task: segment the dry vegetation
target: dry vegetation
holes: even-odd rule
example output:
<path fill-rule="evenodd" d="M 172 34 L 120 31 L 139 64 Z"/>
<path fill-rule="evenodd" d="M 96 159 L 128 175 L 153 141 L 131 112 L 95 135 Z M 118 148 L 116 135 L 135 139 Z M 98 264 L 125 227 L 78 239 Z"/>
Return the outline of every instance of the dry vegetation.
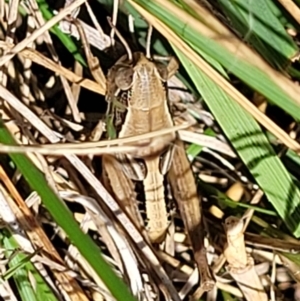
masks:
<path fill-rule="evenodd" d="M 291 1 L 261 0 L 261 19 L 266 18 L 263 9 L 273 4 L 269 12 L 284 29 L 284 33 L 276 33 L 257 17 L 257 11 L 249 0 L 244 26 L 234 20 L 234 12 L 225 9 L 225 1 L 96 1 L 36 1 L 0 0 L 0 144 L 0 214 L 3 226 L 1 230 L 1 273 L 0 300 L 182 300 L 299 300 L 300 237 L 299 146 L 300 95 L 298 53 L 299 8 Z M 176 130 L 186 145 L 203 204 L 207 257 L 216 282 L 214 289 L 206 294 L 199 285 L 199 275 L 188 238 L 175 202 L 167 195 L 170 227 L 164 243 L 151 246 L 143 233 L 137 230 L 131 220 L 103 186 L 101 176 L 101 155 L 135 150 L 135 142 L 141 140 L 141 136 L 116 140 L 109 140 L 105 97 L 107 71 L 125 51 L 124 44 L 114 32 L 115 25 L 132 50 L 145 51 L 148 23 L 153 25 L 151 53 L 162 56 L 175 55 L 181 64 L 179 72 L 168 81 L 170 105 L 176 127 L 142 136 L 152 137 Z M 270 44 L 278 42 L 278 35 L 284 40 L 281 52 Z M 145 204 L 139 199 L 140 214 L 145 217 Z M 136 189 L 138 196 L 144 194 L 138 182 Z M 131 33 L 129 23 L 136 29 Z M 239 4 L 244 1 L 227 1 Z"/>

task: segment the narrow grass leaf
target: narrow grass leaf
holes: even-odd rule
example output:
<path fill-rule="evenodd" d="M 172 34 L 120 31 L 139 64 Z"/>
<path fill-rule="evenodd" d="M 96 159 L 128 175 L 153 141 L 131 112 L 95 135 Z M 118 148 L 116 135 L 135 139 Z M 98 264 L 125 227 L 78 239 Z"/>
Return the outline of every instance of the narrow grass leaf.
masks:
<path fill-rule="evenodd" d="M 299 112 L 300 110 L 300 105 L 297 98 L 294 99 L 291 95 L 296 95 L 292 90 L 289 94 L 286 86 L 283 90 L 283 81 L 278 81 L 276 77 L 272 77 L 261 68 L 253 64 L 249 59 L 238 57 L 236 53 L 230 51 L 222 45 L 221 34 L 218 41 L 218 36 L 214 40 L 204 34 L 201 30 L 206 25 L 203 20 L 203 26 L 197 28 L 186 21 L 192 20 L 192 16 L 188 16 L 181 11 L 179 16 L 179 9 L 177 14 L 177 10 L 169 11 L 164 8 L 166 4 L 170 5 L 169 1 L 164 2 L 140 0 L 134 0 L 150 13 L 162 21 L 180 37 L 190 45 L 200 54 L 204 52 L 218 62 L 248 85 L 263 95 L 273 103 L 280 107 L 297 120 L 300 120 Z M 293 84 L 288 89 L 298 89 Z M 193 20 L 201 25 L 202 23 L 198 20 Z M 199 19 L 203 19 L 203 16 L 199 16 Z M 227 38 L 225 36 L 223 40 Z"/>
<path fill-rule="evenodd" d="M 72 244 L 76 246 L 80 252 L 99 276 L 117 300 L 124 300 L 134 301 L 135 299 L 130 293 L 126 285 L 112 270 L 110 266 L 103 258 L 100 250 L 89 236 L 83 233 L 69 210 L 49 186 L 44 176 L 32 162 L 24 154 L 10 154 L 10 156 L 30 186 L 34 190 L 39 194 L 44 204 L 59 226 L 63 229 L 70 239 Z M 0 142 L 4 144 L 15 145 L 15 141 L 1 120 L 0 123 Z"/>
<path fill-rule="evenodd" d="M 35 290 L 34 290 L 28 277 L 28 273 L 30 272 L 34 274 L 36 273 L 35 269 L 32 264 L 28 260 L 26 263 L 26 255 L 20 252 L 15 251 L 19 253 L 10 259 L 8 264 L 10 269 L 14 270 L 13 274 L 13 278 L 17 288 L 19 294 L 22 300 L 27 301 L 38 301 Z M 11 254 L 13 252 L 19 247 L 10 234 L 8 230 L 3 229 L 1 237 L 2 242 L 1 243 L 6 250 L 11 250 L 5 252 L 8 259 Z"/>
<path fill-rule="evenodd" d="M 278 216 L 276 212 L 271 210 L 265 209 L 257 206 L 251 205 L 244 203 L 235 201 L 226 196 L 227 195 L 216 188 L 214 186 L 204 182 L 202 180 L 198 180 L 198 184 L 201 190 L 202 191 L 211 198 L 215 198 L 216 199 L 218 204 L 222 210 L 226 208 L 226 207 L 235 208 L 243 208 L 250 209 L 254 210 L 259 213 L 264 214 L 271 216 Z"/>
<path fill-rule="evenodd" d="M 218 0 L 224 12 L 229 18 L 234 28 L 240 32 L 246 41 L 250 43 L 259 53 L 275 67 L 282 68 L 286 66 L 294 55 L 296 55 L 298 48 L 296 44 L 291 37 L 287 33 L 285 29 L 277 17 L 271 9 L 270 0 L 260 0 L 254 5 L 250 5 L 254 2 L 251 0 L 244 1 L 238 0 L 232 1 L 222 0 Z"/>
<path fill-rule="evenodd" d="M 87 67 L 86 61 L 80 53 L 79 49 L 73 41 L 71 37 L 66 34 L 62 33 L 60 29 L 59 30 L 58 25 L 55 25 L 50 31 L 55 34 L 66 48 L 74 57 L 74 58 L 84 66 Z M 46 22 L 47 21 L 49 20 L 54 16 L 49 7 L 46 1 L 42 0 L 37 0 L 37 3 L 42 14 Z"/>
<path fill-rule="evenodd" d="M 35 256 L 37 254 L 35 253 L 31 253 L 33 254 L 26 255 L 21 258 L 20 259 L 16 265 L 14 265 L 7 270 L 2 276 L 2 277 L 5 281 L 7 280 L 14 275 L 15 271 L 19 269 L 24 267 L 26 264 L 30 262 L 31 258 Z M 11 249 L 11 247 L 10 245 L 8 249 Z M 16 245 L 15 243 L 15 247 L 17 247 Z M 17 252 L 19 253 L 18 250 Z"/>
<path fill-rule="evenodd" d="M 275 153 L 261 129 L 255 120 L 237 104 L 230 98 L 200 70 L 193 65 L 178 49 L 174 48 L 181 62 L 184 66 L 189 74 L 192 80 L 216 119 L 244 163 L 248 168 L 257 182 L 289 229 L 296 237 L 300 237 L 300 227 L 299 223 L 300 215 L 300 193 L 298 189 L 294 184 L 289 174 L 280 160 Z"/>

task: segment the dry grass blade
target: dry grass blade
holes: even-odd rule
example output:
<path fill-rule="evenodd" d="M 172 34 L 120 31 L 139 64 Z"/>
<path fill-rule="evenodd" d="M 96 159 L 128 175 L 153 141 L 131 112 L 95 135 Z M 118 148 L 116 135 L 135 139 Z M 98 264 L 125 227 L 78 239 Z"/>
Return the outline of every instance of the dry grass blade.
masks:
<path fill-rule="evenodd" d="M 6 198 L 7 201 L 17 219 L 20 229 L 26 232 L 33 246 L 29 245 L 29 249 L 24 249 L 29 252 L 34 252 L 34 248 L 40 249 L 44 250 L 42 252 L 43 256 L 49 260 L 53 261 L 57 264 L 64 266 L 64 263 L 60 256 L 55 249 L 49 239 L 32 213 L 26 205 L 24 201 L 9 178 L 6 174 L 2 167 L 0 167 L 0 177 L 9 191 L 13 198 Z M 68 271 L 65 269 L 62 271 L 54 268 L 52 271 L 62 287 L 63 290 L 68 293 L 70 300 L 88 300 L 75 279 L 69 275 Z"/>
<path fill-rule="evenodd" d="M 113 3 L 113 7 L 112 20 L 113 28 L 112 26 L 110 36 L 111 38 L 113 46 L 115 42 L 114 43 L 115 27 L 117 20 L 118 11 L 119 5 L 119 0 L 114 0 Z"/>
<path fill-rule="evenodd" d="M 80 203 L 86 210 L 97 230 L 98 230 L 106 244 L 120 271 L 123 273 L 130 270 L 132 272 L 127 276 L 129 277 L 132 290 L 135 295 L 142 294 L 143 286 L 141 276 L 138 270 L 136 257 L 130 247 L 130 243 L 126 239 L 120 232 L 117 225 L 101 208 L 95 199 L 89 197 L 78 195 L 77 193 L 66 191 L 60 191 L 60 195 L 61 197 L 70 201 Z M 90 270 L 89 274 L 94 278 L 96 283 L 103 285 L 101 279 L 94 273 L 89 265 L 85 262 L 84 267 Z M 84 232 L 88 231 L 87 225 L 82 222 L 81 226 Z M 111 296 L 107 290 L 107 294 L 111 297 Z M 81 256 L 78 253 L 77 256 Z"/>
<path fill-rule="evenodd" d="M 203 146 L 210 148 L 210 149 L 219 151 L 219 152 L 234 158 L 236 156 L 235 154 L 229 146 L 229 145 L 221 141 L 214 137 L 210 137 L 206 135 L 197 133 L 190 131 L 185 130 L 181 130 L 180 132 L 179 130 L 179 135 L 180 139 L 186 142 Z"/>
<path fill-rule="evenodd" d="M 225 229 L 227 236 L 227 244 L 224 251 L 225 256 L 229 264 L 228 269 L 231 276 L 236 280 L 238 285 L 242 291 L 247 301 L 259 300 L 262 301 L 267 301 L 268 297 L 256 272 L 254 266 L 254 261 L 251 257 L 247 255 L 245 245 L 243 232 L 244 228 L 243 220 L 240 220 L 234 217 L 228 217 L 225 222 Z"/>
<path fill-rule="evenodd" d="M 31 43 L 46 31 L 48 30 L 57 23 L 68 15 L 75 9 L 84 3 L 87 0 L 75 0 L 73 3 L 63 9 L 63 10 L 50 20 L 41 27 L 36 30 L 28 37 L 19 43 L 10 50 L 8 54 L 5 55 L 0 58 L 0 66 L 2 66 L 12 58 L 18 53 Z"/>
<path fill-rule="evenodd" d="M 88 63 L 89 68 L 94 78 L 99 85 L 106 86 L 106 79 L 104 74 L 100 66 L 99 61 L 96 57 L 94 57 L 90 49 L 90 47 L 88 43 L 87 38 L 83 29 L 80 22 L 74 18 L 73 22 L 76 26 L 82 42 L 82 46 L 83 46 Z"/>
<path fill-rule="evenodd" d="M 85 78 L 80 77 L 71 71 L 56 63 L 35 50 L 31 49 L 23 49 L 19 54 L 24 57 L 58 74 L 63 76 L 71 82 L 75 83 L 85 88 L 97 93 L 104 95 L 105 93 L 105 86 Z M 13 44 L 2 43 L 0 42 L 0 47 L 4 49 L 13 47 Z"/>
<path fill-rule="evenodd" d="M 78 108 L 77 107 L 75 99 L 72 93 L 71 88 L 68 82 L 63 75 L 59 75 L 64 89 L 65 94 L 67 98 L 69 106 L 68 108 L 69 108 L 73 116 L 74 120 L 75 121 L 79 123 L 81 119 Z M 60 65 L 61 65 L 61 63 L 57 53 L 54 46 L 50 35 L 48 31 L 46 31 L 43 35 L 44 40 L 51 55 L 53 60 Z M 29 5 L 35 20 L 38 25 L 38 27 L 42 27 L 45 23 L 41 12 L 39 11 L 38 6 L 36 2 L 31 0 L 30 2 L 29 0 Z"/>
<path fill-rule="evenodd" d="M 210 300 L 241 299 L 250 301 L 297 297 L 300 259 L 300 243 L 292 235 L 298 237 L 299 193 L 297 186 L 300 165 L 299 122 L 295 107 L 300 107 L 298 79 L 299 68 L 295 53 L 299 52 L 296 20 L 300 24 L 299 6 L 290 0 L 264 1 L 254 7 L 244 2 L 213 1 L 107 0 L 103 1 L 67 0 L 63 5 L 49 0 L 0 1 L 0 67 L 0 95 L 2 101 L 0 127 L 0 207 L 6 226 L 0 231 L 0 243 L 8 249 L 15 248 L 23 255 L 32 254 L 28 262 L 41 278 L 21 267 L 26 274 L 20 285 L 12 286 L 5 274 L 11 267 L 10 251 L 0 249 L 1 273 L 0 297 L 16 301 L 21 289 L 28 288 L 38 295 L 41 282 L 57 300 L 133 300 L 131 293 L 138 300 Z M 269 59 L 273 51 L 278 51 L 285 63 L 279 64 L 279 58 Z M 275 41 L 268 52 L 261 51 L 271 39 Z M 11 236 L 16 241 L 14 246 L 4 244 Z M 279 14 L 266 10 L 270 2 Z M 287 114 L 278 118 L 274 109 Z M 266 62 L 282 68 L 275 71 Z M 243 10 L 239 16 L 232 8 Z"/>
<path fill-rule="evenodd" d="M 300 11 L 298 6 L 291 0 L 277 0 L 294 18 L 298 23 L 299 25 L 300 23 Z"/>
<path fill-rule="evenodd" d="M 200 16 L 205 17 L 205 24 L 209 24 L 207 26 L 203 26 L 203 24 L 181 11 L 181 17 L 194 28 L 203 28 L 204 35 L 214 40 L 218 41 L 227 49 L 234 54 L 236 58 L 248 62 L 267 73 L 269 77 L 273 79 L 276 84 L 289 94 L 292 99 L 297 103 L 300 103 L 299 99 L 300 87 L 298 86 L 283 74 L 274 69 L 253 50 L 248 46 L 242 42 L 229 30 L 209 12 L 192 0 L 183 0 Z M 168 2 L 165 2 L 166 8 L 172 11 L 176 8 Z M 235 63 L 233 62 L 233 68 Z"/>
<path fill-rule="evenodd" d="M 85 149 L 81 147 L 75 148 L 60 148 L 59 145 L 54 144 L 50 145 L 55 147 L 53 148 L 43 146 L 45 145 L 37 146 L 20 146 L 8 145 L 0 144 L 0 153 L 26 153 L 33 152 L 38 154 L 47 155 L 60 156 L 66 154 L 89 155 L 89 154 L 98 155 L 106 154 L 121 153 L 134 153 L 137 148 L 133 146 L 116 146 L 111 147 L 103 146 L 101 150 L 101 148 Z"/>
<path fill-rule="evenodd" d="M 99 23 L 88 2 L 86 2 L 85 5 L 89 14 L 90 17 L 99 34 L 103 37 L 102 38 L 105 36 L 104 32 L 101 27 Z"/>
<path fill-rule="evenodd" d="M 81 24 L 88 39 L 90 45 L 94 46 L 95 47 L 100 50 L 104 50 L 110 47 L 111 45 L 111 41 L 109 36 L 102 33 L 100 26 L 96 26 L 96 22 L 93 21 L 94 24 L 97 29 L 96 29 L 85 23 L 81 21 L 79 21 Z M 59 27 L 62 32 L 72 36 L 77 39 L 81 38 L 80 37 L 76 26 L 71 22 L 67 19 L 65 19 L 61 21 L 60 20 Z M 91 19 L 93 20 L 94 19 L 91 15 Z"/>

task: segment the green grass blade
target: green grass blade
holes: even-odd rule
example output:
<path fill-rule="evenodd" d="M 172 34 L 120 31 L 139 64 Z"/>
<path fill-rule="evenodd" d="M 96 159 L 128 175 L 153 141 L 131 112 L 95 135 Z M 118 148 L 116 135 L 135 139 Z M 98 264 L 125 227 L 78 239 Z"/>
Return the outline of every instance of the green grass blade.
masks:
<path fill-rule="evenodd" d="M 73 41 L 71 37 L 70 37 L 66 34 L 62 33 L 60 29 L 59 30 L 58 25 L 54 25 L 50 30 L 51 32 L 55 34 L 66 48 L 74 57 L 74 58 L 84 66 L 87 67 L 86 61 L 80 53 L 79 49 Z M 42 14 L 45 20 L 47 21 L 51 19 L 54 16 L 49 7 L 46 1 L 42 0 L 37 0 L 37 3 Z"/>
<path fill-rule="evenodd" d="M 256 206 L 251 205 L 244 203 L 235 201 L 231 199 L 224 193 L 219 190 L 212 185 L 206 183 L 201 180 L 198 180 L 198 184 L 201 190 L 202 191 L 211 198 L 212 198 L 216 199 L 219 206 L 222 210 L 226 208 L 226 207 L 235 208 L 243 208 L 250 209 L 254 210 L 259 213 L 271 216 L 278 216 L 276 212 L 271 210 L 266 209 Z"/>
<path fill-rule="evenodd" d="M 72 244 L 76 246 L 80 252 L 103 281 L 111 292 L 114 297 L 118 300 L 130 300 L 134 301 L 135 299 L 129 292 L 128 288 L 120 278 L 116 276 L 107 262 L 103 258 L 99 249 L 90 237 L 82 232 L 77 223 L 74 219 L 71 213 L 49 186 L 44 176 L 30 160 L 24 154 L 10 154 L 10 156 L 32 189 L 36 191 L 40 196 L 44 204 L 54 219 L 66 233 L 70 239 Z M 0 143 L 11 145 L 16 145 L 14 138 L 10 134 L 1 120 L 0 123 Z"/>
<path fill-rule="evenodd" d="M 191 144 L 187 149 L 186 152 L 190 160 L 191 161 L 201 153 L 203 149 L 203 146 L 195 144 Z M 213 130 L 209 128 L 204 131 L 204 134 L 210 136 L 215 137 L 215 134 Z"/>
<path fill-rule="evenodd" d="M 291 57 L 297 54 L 298 48 L 296 44 L 288 34 L 278 18 L 274 15 L 270 5 L 270 0 L 260 0 L 255 5 L 251 5 L 251 1 L 237 0 L 235 1 L 219 0 L 220 5 L 225 13 L 229 18 L 234 28 L 240 32 L 246 41 L 250 43 L 257 51 L 273 65 L 277 67 L 285 67 Z"/>
<path fill-rule="evenodd" d="M 16 271 L 17 270 L 24 267 L 26 264 L 30 262 L 30 259 L 36 255 L 36 253 L 32 253 L 32 254 L 21 257 L 20 260 L 18 260 L 17 264 L 10 267 L 2 276 L 2 277 L 5 281 L 12 277 Z M 11 245 L 5 245 L 6 249 L 18 248 L 16 247 L 18 247 L 16 243 L 12 240 L 11 243 Z M 8 238 L 10 238 L 10 235 L 7 235 Z M 4 233 L 8 233 L 7 231 Z M 17 250 L 18 254 L 19 253 L 18 250 Z"/>
<path fill-rule="evenodd" d="M 18 250 L 19 246 L 15 240 L 7 229 L 3 229 L 1 237 L 2 243 L 6 250 L 10 250 L 12 251 L 6 251 L 6 257 L 9 258 L 9 262 L 8 264 L 10 268 L 3 276 L 4 280 L 8 279 L 9 277 L 13 277 L 15 283 L 19 293 L 22 300 L 27 301 L 37 301 L 42 300 L 57 301 L 57 299 L 52 292 L 48 286 L 30 261 L 31 255 L 27 255 L 23 253 Z M 35 280 L 36 285 L 34 288 L 29 278 L 29 273 Z M 10 258 L 13 250 L 16 250 L 16 254 Z M 40 294 L 44 299 L 37 298 Z"/>
<path fill-rule="evenodd" d="M 211 57 L 248 85 L 263 95 L 273 103 L 281 108 L 297 120 L 300 120 L 300 106 L 285 90 L 278 86 L 276 82 L 267 74 L 261 69 L 247 61 L 236 56 L 236 53 L 232 53 L 216 41 L 204 35 L 199 28 L 194 28 L 183 20 L 181 16 L 174 15 L 173 13 L 164 9 L 162 5 L 155 1 L 135 0 L 135 1 L 153 15 L 162 21 L 176 33 L 180 37 L 195 49 L 200 55 L 202 51 Z"/>
<path fill-rule="evenodd" d="M 195 85 L 228 138 L 244 163 L 248 168 L 257 182 L 289 229 L 296 237 L 300 237 L 300 227 L 299 223 L 300 217 L 300 193 L 298 189 L 294 184 L 289 174 L 280 160 L 275 153 L 261 129 L 255 120 L 237 104 L 231 99 L 211 80 L 190 62 L 178 49 L 174 48 L 181 62 L 186 69 Z"/>

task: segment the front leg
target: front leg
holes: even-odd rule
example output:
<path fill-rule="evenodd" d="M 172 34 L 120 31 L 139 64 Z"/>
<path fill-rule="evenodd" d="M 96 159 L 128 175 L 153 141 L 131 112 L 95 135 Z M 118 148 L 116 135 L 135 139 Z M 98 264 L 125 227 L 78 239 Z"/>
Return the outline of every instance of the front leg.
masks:
<path fill-rule="evenodd" d="M 179 210 L 185 226 L 188 232 L 194 253 L 195 260 L 197 264 L 201 278 L 201 288 L 206 291 L 208 291 L 212 289 L 215 283 L 212 276 L 210 269 L 207 262 L 206 251 L 204 244 L 204 236 L 202 216 L 202 210 L 198 195 L 194 177 L 188 160 L 185 151 L 183 142 L 178 139 L 175 141 L 173 158 L 168 175 L 168 179 L 174 196 L 178 204 Z"/>

